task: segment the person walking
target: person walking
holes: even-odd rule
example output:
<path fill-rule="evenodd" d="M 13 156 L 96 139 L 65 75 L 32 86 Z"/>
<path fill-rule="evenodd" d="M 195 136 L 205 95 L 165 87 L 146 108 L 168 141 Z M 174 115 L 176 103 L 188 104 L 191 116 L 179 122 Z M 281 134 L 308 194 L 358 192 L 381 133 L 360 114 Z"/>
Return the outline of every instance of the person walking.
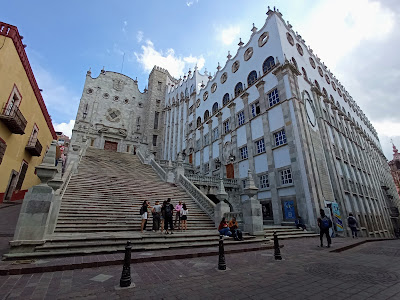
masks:
<path fill-rule="evenodd" d="M 145 200 L 142 205 L 140 209 L 141 219 L 141 233 L 143 233 L 143 230 L 146 230 L 146 226 L 148 215 L 147 209 L 148 207 L 148 202 Z"/>
<path fill-rule="evenodd" d="M 349 213 L 349 217 L 347 219 L 348 226 L 350 227 L 352 233 L 352 237 L 355 238 L 357 238 L 357 221 L 355 217 L 354 217 L 352 213 Z"/>
<path fill-rule="evenodd" d="M 181 216 L 180 216 L 182 224 L 182 230 L 187 230 L 187 220 L 188 210 L 185 203 L 183 203 L 182 208 L 180 212 Z"/>
<path fill-rule="evenodd" d="M 180 229 L 181 217 L 182 202 L 180 200 L 179 202 L 175 207 L 175 219 L 174 226 L 176 227 L 178 221 L 178 229 Z"/>
<path fill-rule="evenodd" d="M 160 231 L 162 234 L 164 230 L 165 214 L 165 208 L 167 203 L 166 199 L 161 206 L 160 222 L 161 221 Z"/>
<path fill-rule="evenodd" d="M 320 209 L 320 218 L 317 219 L 318 226 L 320 229 L 320 247 L 323 247 L 323 237 L 324 233 L 326 235 L 327 243 L 328 243 L 327 246 L 329 248 L 331 244 L 331 238 L 329 232 L 329 228 L 333 227 L 332 226 L 332 222 L 328 216 L 326 216 L 325 211 L 322 209 Z"/>
<path fill-rule="evenodd" d="M 159 203 L 159 201 L 156 201 L 154 206 L 152 210 L 153 220 L 153 232 L 155 232 L 159 230 L 160 228 L 160 222 L 161 210 L 161 206 Z"/>
<path fill-rule="evenodd" d="M 173 234 L 173 228 L 174 230 L 173 223 L 173 212 L 174 208 L 172 204 L 171 203 L 171 199 L 169 198 L 168 197 L 167 202 L 165 208 L 165 219 L 164 221 L 166 234 L 169 234 L 168 228 L 169 230 L 170 228 L 171 234 Z"/>

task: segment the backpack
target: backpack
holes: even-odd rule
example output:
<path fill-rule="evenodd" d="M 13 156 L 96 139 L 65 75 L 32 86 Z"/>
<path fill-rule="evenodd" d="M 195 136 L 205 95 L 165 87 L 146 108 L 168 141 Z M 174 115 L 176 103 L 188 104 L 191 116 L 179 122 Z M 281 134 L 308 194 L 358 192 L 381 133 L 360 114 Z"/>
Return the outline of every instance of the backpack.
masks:
<path fill-rule="evenodd" d="M 332 221 L 328 218 L 330 217 L 324 216 L 321 220 L 321 228 L 323 229 L 327 229 L 331 227 L 332 227 Z"/>
<path fill-rule="evenodd" d="M 171 204 L 167 204 L 165 208 L 165 216 L 169 217 L 173 215 L 172 214 Z"/>
<path fill-rule="evenodd" d="M 140 215 L 143 215 L 145 211 L 144 212 L 144 208 L 145 207 L 141 206 L 140 211 Z"/>
<path fill-rule="evenodd" d="M 354 217 L 348 217 L 348 224 L 351 226 L 356 225 L 356 221 Z"/>

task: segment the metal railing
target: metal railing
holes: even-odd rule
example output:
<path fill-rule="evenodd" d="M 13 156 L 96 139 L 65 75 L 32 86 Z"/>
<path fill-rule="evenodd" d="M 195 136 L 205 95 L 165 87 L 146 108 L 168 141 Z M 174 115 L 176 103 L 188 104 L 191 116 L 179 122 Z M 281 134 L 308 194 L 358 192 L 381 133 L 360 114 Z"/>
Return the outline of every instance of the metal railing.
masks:
<path fill-rule="evenodd" d="M 27 124 L 27 121 L 19 109 L 17 105 L 12 105 L 4 103 L 1 112 L 1 116 L 4 116 L 6 120 L 12 120 L 10 125 L 8 126 L 18 127 L 18 133 L 20 132 L 24 132 L 25 129 Z"/>
<path fill-rule="evenodd" d="M 187 178 L 181 174 L 180 175 L 178 181 L 179 183 L 198 205 L 212 218 L 214 217 L 214 209 L 216 205 L 214 202 L 213 202 L 203 193 Z"/>

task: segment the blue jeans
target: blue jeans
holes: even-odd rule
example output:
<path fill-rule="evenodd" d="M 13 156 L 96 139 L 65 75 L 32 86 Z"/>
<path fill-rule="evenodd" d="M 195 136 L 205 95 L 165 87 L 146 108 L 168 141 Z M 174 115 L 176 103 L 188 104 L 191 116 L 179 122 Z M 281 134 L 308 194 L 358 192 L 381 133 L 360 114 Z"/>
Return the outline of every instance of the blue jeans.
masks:
<path fill-rule="evenodd" d="M 223 228 L 220 230 L 219 231 L 220 234 L 223 235 L 227 236 L 231 236 L 232 234 L 228 227 L 224 228 Z"/>

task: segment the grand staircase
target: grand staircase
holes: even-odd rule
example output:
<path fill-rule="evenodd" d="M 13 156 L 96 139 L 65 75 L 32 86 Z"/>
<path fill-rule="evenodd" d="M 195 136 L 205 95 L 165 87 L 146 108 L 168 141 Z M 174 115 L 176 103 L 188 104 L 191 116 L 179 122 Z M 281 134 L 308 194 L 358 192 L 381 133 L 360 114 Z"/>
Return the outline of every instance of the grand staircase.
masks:
<path fill-rule="evenodd" d="M 63 196 L 57 223 L 54 234 L 42 245 L 36 246 L 33 252 L 21 254 L 10 252 L 7 258 L 75 255 L 123 251 L 125 244 L 129 239 L 132 243 L 132 251 L 137 251 L 194 247 L 216 247 L 218 243 L 218 233 L 212 220 L 183 189 L 160 179 L 149 165 L 142 164 L 137 156 L 125 153 L 119 153 L 92 148 L 88 148 L 79 165 L 78 173 L 73 175 Z M 170 197 L 174 205 L 181 201 L 187 205 L 189 211 L 187 231 L 175 231 L 173 235 L 168 235 L 157 232 L 152 232 L 152 219 L 150 214 L 147 227 L 147 232 L 140 233 L 141 218 L 139 211 L 144 200 L 148 200 L 153 207 L 156 200 L 162 201 Z M 245 240 L 240 243 L 259 243 L 265 241 L 245 234 Z M 227 238 L 226 243 L 238 243 Z"/>

